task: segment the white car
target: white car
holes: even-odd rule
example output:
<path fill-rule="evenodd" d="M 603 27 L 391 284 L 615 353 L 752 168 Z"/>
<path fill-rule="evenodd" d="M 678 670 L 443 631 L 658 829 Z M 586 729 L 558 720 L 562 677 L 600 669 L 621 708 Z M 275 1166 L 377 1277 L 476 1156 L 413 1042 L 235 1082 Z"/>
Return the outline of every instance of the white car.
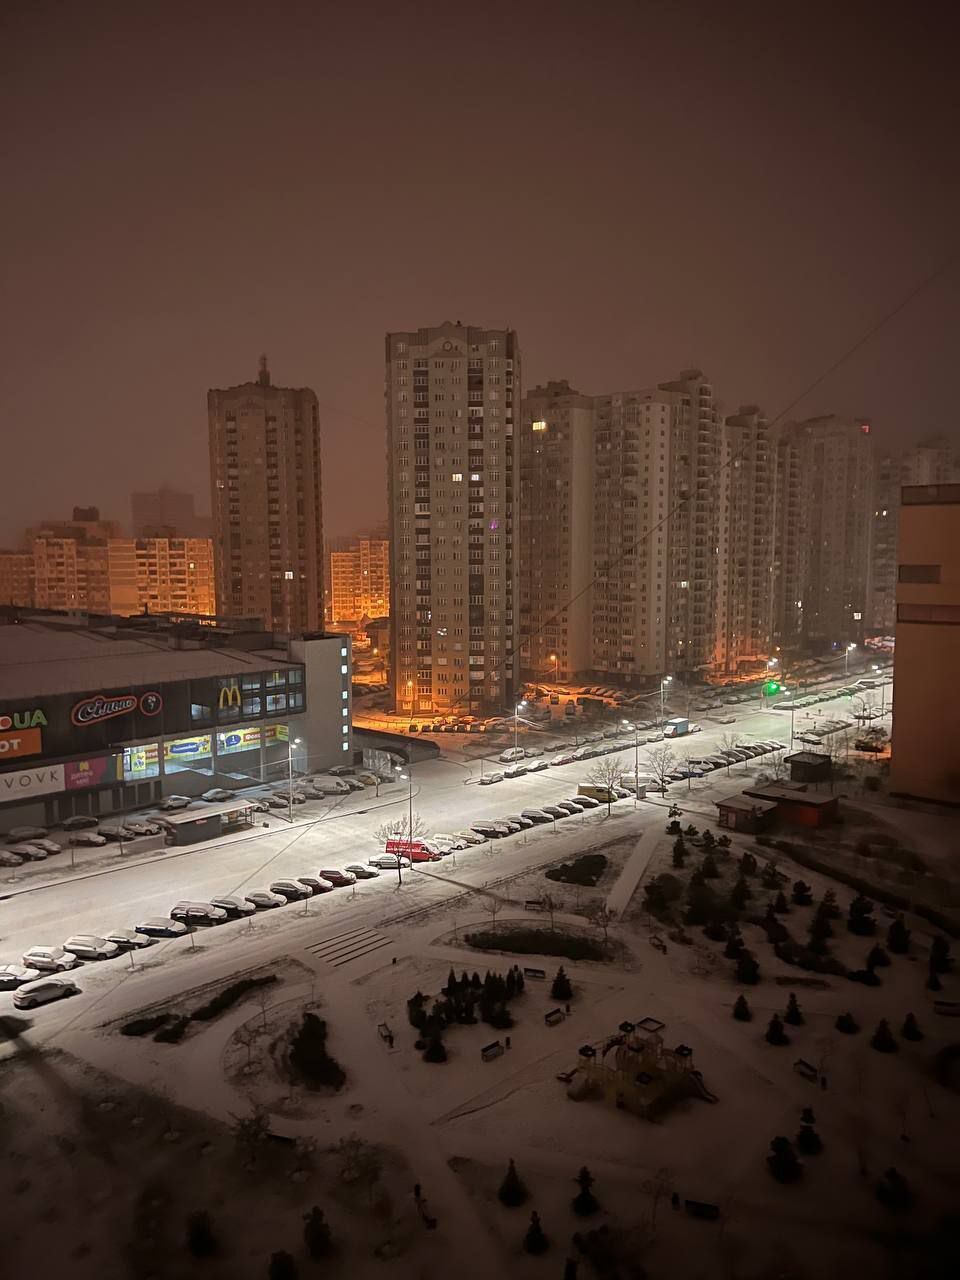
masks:
<path fill-rule="evenodd" d="M 402 869 L 410 868 L 411 864 L 410 859 L 404 856 L 399 857 L 393 854 L 383 853 L 369 860 L 368 866 L 384 870 L 396 870 L 398 866 Z"/>
<path fill-rule="evenodd" d="M 501 763 L 512 763 L 525 758 L 526 753 L 524 749 L 518 746 L 504 750 L 498 757 Z"/>
<path fill-rule="evenodd" d="M 456 832 L 455 835 L 459 838 L 464 840 L 468 845 L 477 846 L 486 843 L 486 838 L 475 831 L 470 829 L 464 829 Z"/>
<path fill-rule="evenodd" d="M 37 969 L 20 965 L 7 964 L 0 966 L 0 990 L 13 990 L 28 982 L 34 981 L 42 976 L 41 971 Z"/>
<path fill-rule="evenodd" d="M 94 935 L 73 935 L 63 943 L 63 949 L 79 959 L 90 960 L 101 960 L 115 957 L 120 953 L 120 949 L 116 943 Z"/>
<path fill-rule="evenodd" d="M 480 785 L 492 785 L 503 781 L 505 775 L 501 772 L 485 773 L 479 780 Z"/>
<path fill-rule="evenodd" d="M 55 855 L 61 853 L 63 847 L 54 840 L 46 838 L 37 838 L 24 842 L 27 844 L 34 846 L 49 855 Z"/>
<path fill-rule="evenodd" d="M 40 1005 L 79 994 L 80 990 L 76 983 L 69 979 L 49 977 L 45 977 L 25 984 L 13 993 L 13 1004 L 18 1009 L 30 1009 Z"/>
<path fill-rule="evenodd" d="M 33 861 L 45 860 L 48 855 L 46 851 L 31 842 L 19 842 L 7 846 L 8 850 L 22 859 Z"/>
<path fill-rule="evenodd" d="M 515 764 L 504 770 L 502 776 L 507 779 L 522 777 L 528 772 L 528 766 L 524 764 Z"/>
<path fill-rule="evenodd" d="M 361 864 L 349 864 L 343 869 L 350 872 L 359 879 L 375 878 L 379 877 L 380 872 L 374 867 Z"/>
<path fill-rule="evenodd" d="M 543 759 L 537 759 L 526 766 L 526 770 L 528 773 L 533 772 L 538 772 L 546 770 L 549 768 L 549 762 Z"/>
<path fill-rule="evenodd" d="M 253 904 L 238 896 L 230 895 L 213 897 L 210 901 L 212 906 L 217 907 L 224 911 L 228 918 L 237 918 L 254 914 L 256 909 Z"/>
<path fill-rule="evenodd" d="M 280 907 L 286 904 L 288 900 L 281 895 L 268 890 L 260 889 L 251 891 L 244 895 L 245 899 L 252 904 L 259 910 L 265 910 Z"/>
<path fill-rule="evenodd" d="M 77 967 L 80 962 L 75 956 L 69 953 L 62 946 L 34 946 L 25 952 L 21 958 L 24 966 L 46 972 L 60 972 Z"/>

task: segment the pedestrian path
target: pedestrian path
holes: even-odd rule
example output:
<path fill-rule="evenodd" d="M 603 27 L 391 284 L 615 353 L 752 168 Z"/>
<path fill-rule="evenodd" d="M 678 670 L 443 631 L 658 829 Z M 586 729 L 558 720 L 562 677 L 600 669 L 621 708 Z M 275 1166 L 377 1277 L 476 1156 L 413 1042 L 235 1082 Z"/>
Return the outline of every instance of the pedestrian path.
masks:
<path fill-rule="evenodd" d="M 333 967 L 338 968 L 373 952 L 391 945 L 392 939 L 373 929 L 363 927 L 359 927 L 324 939 L 320 941 L 306 946 L 305 950 L 317 958 L 325 961 Z"/>
<path fill-rule="evenodd" d="M 623 867 L 606 900 L 606 906 L 609 912 L 619 918 L 627 908 L 646 871 L 652 855 L 659 842 L 652 829 L 638 840 L 633 851 Z"/>

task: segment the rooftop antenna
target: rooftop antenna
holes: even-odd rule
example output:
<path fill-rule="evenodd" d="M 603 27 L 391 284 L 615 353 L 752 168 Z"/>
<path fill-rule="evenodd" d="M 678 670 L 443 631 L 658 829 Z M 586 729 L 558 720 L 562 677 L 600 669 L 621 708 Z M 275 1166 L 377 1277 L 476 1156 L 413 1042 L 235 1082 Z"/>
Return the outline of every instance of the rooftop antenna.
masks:
<path fill-rule="evenodd" d="M 262 386 L 270 386 L 270 375 L 268 365 L 267 354 L 262 354 L 259 359 L 259 366 L 258 383 Z"/>

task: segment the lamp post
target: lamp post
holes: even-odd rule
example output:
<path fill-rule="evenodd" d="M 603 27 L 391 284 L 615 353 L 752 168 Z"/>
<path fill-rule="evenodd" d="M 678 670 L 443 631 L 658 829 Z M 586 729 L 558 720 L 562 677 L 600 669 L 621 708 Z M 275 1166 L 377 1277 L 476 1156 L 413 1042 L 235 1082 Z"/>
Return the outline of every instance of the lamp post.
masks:
<path fill-rule="evenodd" d="M 514 744 L 514 755 L 516 755 L 518 748 L 519 712 L 528 704 L 523 699 L 520 703 L 515 705 L 515 710 L 514 719 L 515 723 Z"/>
<path fill-rule="evenodd" d="M 299 738 L 290 739 L 288 735 L 288 815 L 291 825 L 293 820 L 293 762 L 292 749 L 294 745 L 300 745 L 301 741 Z"/>
<path fill-rule="evenodd" d="M 880 682 L 881 702 L 880 717 L 883 718 L 885 714 L 885 682 L 878 664 L 872 664 L 872 669 L 876 674 Z"/>
<path fill-rule="evenodd" d="M 402 766 L 396 766 L 400 779 L 408 781 L 408 832 L 407 839 L 408 847 L 411 851 L 411 864 L 412 862 L 413 820 L 412 762 L 408 761 L 406 774 L 400 771 Z M 402 854 L 397 854 L 398 887 L 402 885 Z"/>
<path fill-rule="evenodd" d="M 638 788 L 639 766 L 639 729 L 637 723 L 633 722 L 632 726 L 634 731 L 635 745 L 634 797 L 634 804 L 635 810 L 638 806 Z M 626 726 L 630 726 L 631 722 L 625 719 L 621 722 Z"/>
<path fill-rule="evenodd" d="M 847 644 L 844 651 L 845 667 L 845 678 L 849 673 L 849 659 L 850 653 L 857 649 L 857 645 L 852 642 Z"/>
<path fill-rule="evenodd" d="M 559 683 L 559 658 L 557 654 L 550 654 L 550 660 L 554 665 L 554 677 L 555 683 Z"/>
<path fill-rule="evenodd" d="M 661 709 L 660 724 L 661 732 L 665 721 L 665 690 L 667 685 L 672 681 L 673 677 L 668 675 L 663 678 L 660 683 L 660 705 Z"/>

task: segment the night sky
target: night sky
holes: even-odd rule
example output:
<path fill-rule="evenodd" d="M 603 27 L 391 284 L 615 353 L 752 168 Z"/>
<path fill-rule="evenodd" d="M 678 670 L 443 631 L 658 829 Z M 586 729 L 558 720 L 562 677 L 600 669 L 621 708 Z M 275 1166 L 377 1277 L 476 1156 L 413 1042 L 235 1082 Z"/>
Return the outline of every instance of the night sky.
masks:
<path fill-rule="evenodd" d="M 193 490 L 208 510 L 205 390 L 255 377 L 259 353 L 267 351 L 275 381 L 317 390 L 325 430 L 325 531 L 346 533 L 384 516 L 383 331 L 453 320 L 519 330 L 526 385 L 560 376 L 589 393 L 648 385 L 694 365 L 706 370 L 728 409 L 753 400 L 773 414 L 953 249 L 958 221 L 956 32 L 948 4 L 798 6 L 701 3 L 323 3 L 53 3 L 7 0 L 0 15 L 0 107 L 3 123 L 3 503 L 0 536 L 9 545 L 26 521 L 90 502 L 127 521 L 130 490 L 166 481 Z M 871 415 L 883 443 L 909 442 L 933 431 L 957 432 L 958 267 L 956 263 L 881 335 L 797 409 Z"/>

